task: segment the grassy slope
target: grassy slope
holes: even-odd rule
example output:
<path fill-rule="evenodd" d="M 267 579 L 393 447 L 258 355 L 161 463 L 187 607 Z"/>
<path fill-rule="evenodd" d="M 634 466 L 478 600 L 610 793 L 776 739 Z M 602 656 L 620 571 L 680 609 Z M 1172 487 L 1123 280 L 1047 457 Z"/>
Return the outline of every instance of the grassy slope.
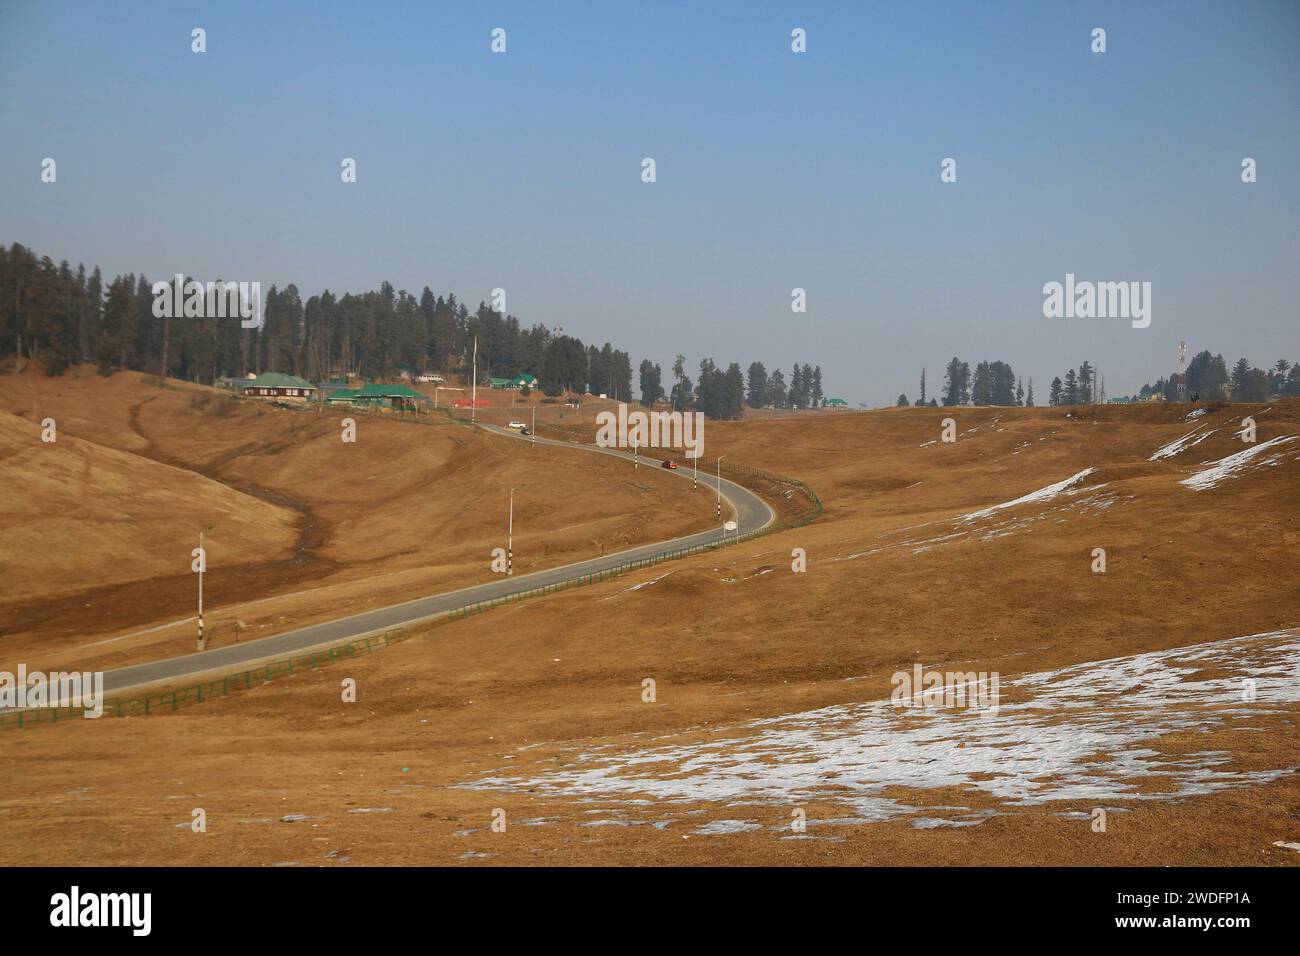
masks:
<path fill-rule="evenodd" d="M 453 786 L 523 762 L 539 764 L 571 744 L 636 750 L 658 734 L 705 735 L 718 724 L 888 696 L 890 673 L 918 661 L 1015 675 L 1112 656 L 1223 638 L 1300 623 L 1295 547 L 1300 541 L 1300 441 L 1282 461 L 1201 493 L 1178 484 L 1201 463 L 1242 449 L 1229 432 L 1245 412 L 1234 407 L 1208 417 L 1217 435 L 1172 461 L 1148 462 L 1154 449 L 1191 430 L 1184 407 L 1079 409 L 953 411 L 963 433 L 955 445 L 932 444 L 947 409 L 841 414 L 709 426 L 708 452 L 806 480 L 825 500 L 828 515 L 816 524 L 595 586 L 441 626 L 384 653 L 160 719 L 99 722 L 27 734 L 0 767 L 9 782 L 0 809 L 6 829 L 31 837 L 14 846 L 65 846 L 96 860 L 322 862 L 325 850 L 344 847 L 357 862 L 463 862 L 471 849 L 490 862 L 1182 863 L 1295 864 L 1297 855 L 1271 847 L 1272 840 L 1296 840 L 1297 778 L 1177 803 L 1133 803 L 1103 837 L 1046 809 L 1016 812 L 968 830 L 917 831 L 902 821 L 841 828 L 845 843 L 783 843 L 771 831 L 684 840 L 681 828 L 584 827 L 591 804 L 524 793 L 466 791 Z M 930 545 L 919 542 L 962 530 L 951 519 L 1062 480 L 1090 466 L 1115 502 L 1106 508 L 1032 506 L 973 525 L 975 532 Z M 1212 744 L 1233 754 L 1232 767 L 1283 766 L 1294 759 L 1295 713 L 1262 732 L 1219 735 Z M 1300 402 L 1256 410 L 1262 440 L 1300 432 Z M 551 823 L 493 835 L 485 828 L 494 807 L 505 807 L 513 821 L 545 816 Z M 207 807 L 217 840 L 174 829 L 191 805 Z M 906 795 L 917 803 L 982 805 L 970 792 L 923 791 Z M 255 822 L 289 812 L 319 816 L 317 828 Z M 338 680 L 357 678 L 360 704 L 339 703 Z M 808 805 L 809 818 L 836 815 L 833 793 Z M 1107 548 L 1108 574 L 1089 572 L 1094 547 Z M 650 806 L 641 814 L 650 819 L 679 818 L 684 809 Z M 790 573 L 790 551 L 808 551 L 808 573 Z M 737 816 L 736 810 L 702 802 L 703 819 Z M 658 681 L 658 703 L 640 701 L 644 677 Z M 348 814 L 357 807 L 393 807 L 388 814 Z M 788 819 L 789 808 L 777 806 L 767 823 Z M 66 793 L 81 783 L 99 788 L 88 795 Z"/>

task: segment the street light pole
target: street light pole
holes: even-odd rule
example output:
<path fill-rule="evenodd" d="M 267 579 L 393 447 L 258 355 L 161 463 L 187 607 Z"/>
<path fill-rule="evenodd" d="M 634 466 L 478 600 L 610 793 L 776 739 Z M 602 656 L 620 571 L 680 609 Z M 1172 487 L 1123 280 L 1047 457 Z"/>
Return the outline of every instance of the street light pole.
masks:
<path fill-rule="evenodd" d="M 698 455 L 692 460 L 694 461 L 693 484 L 693 491 L 697 491 L 698 487 L 698 462 L 699 460 Z"/>
<path fill-rule="evenodd" d="M 636 441 L 634 437 L 632 445 L 634 464 L 634 471 L 639 467 L 637 454 L 637 450 L 638 446 Z"/>
<path fill-rule="evenodd" d="M 476 406 L 477 364 L 477 335 L 474 339 L 472 365 L 472 388 L 471 411 L 471 419 L 472 423 L 476 422 Z"/>
<path fill-rule="evenodd" d="M 535 446 L 536 438 L 536 404 L 533 404 L 532 409 L 532 427 L 530 431 L 530 443 Z"/>
<path fill-rule="evenodd" d="M 203 534 L 201 530 L 200 534 L 199 557 L 198 607 L 198 631 L 197 646 L 198 650 L 204 650 L 203 597 L 203 575 L 206 562 L 206 557 L 203 545 Z"/>
<path fill-rule="evenodd" d="M 721 523 L 721 510 L 720 479 L 720 464 L 723 456 L 719 456 L 717 460 L 717 520 Z"/>
<path fill-rule="evenodd" d="M 513 523 L 513 488 L 510 489 L 510 497 L 508 531 L 507 564 L 507 576 L 512 576 L 512 545 Z"/>

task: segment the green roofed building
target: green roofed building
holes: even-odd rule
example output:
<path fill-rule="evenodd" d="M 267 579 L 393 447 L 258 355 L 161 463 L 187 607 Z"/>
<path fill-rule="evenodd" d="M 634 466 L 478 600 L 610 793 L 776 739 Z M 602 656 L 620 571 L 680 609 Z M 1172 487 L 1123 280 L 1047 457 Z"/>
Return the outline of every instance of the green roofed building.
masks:
<path fill-rule="evenodd" d="M 398 384 L 366 384 L 355 392 L 351 399 L 352 404 L 385 408 L 403 411 L 416 411 L 420 402 L 430 403 L 431 399 L 406 385 Z"/>
<path fill-rule="evenodd" d="M 359 390 L 348 388 L 337 388 L 330 391 L 325 397 L 326 404 L 353 404 Z"/>
<path fill-rule="evenodd" d="M 825 406 L 834 409 L 848 409 L 848 404 L 845 400 L 838 398 L 831 398 L 825 401 Z"/>
<path fill-rule="evenodd" d="M 311 400 L 316 396 L 317 390 L 312 384 L 296 376 L 275 372 L 264 372 L 241 383 L 240 392 L 244 396 L 266 400 L 302 403 Z"/>
<path fill-rule="evenodd" d="M 503 378 L 491 377 L 489 380 L 489 387 L 492 389 L 508 389 L 513 387 L 511 378 Z"/>

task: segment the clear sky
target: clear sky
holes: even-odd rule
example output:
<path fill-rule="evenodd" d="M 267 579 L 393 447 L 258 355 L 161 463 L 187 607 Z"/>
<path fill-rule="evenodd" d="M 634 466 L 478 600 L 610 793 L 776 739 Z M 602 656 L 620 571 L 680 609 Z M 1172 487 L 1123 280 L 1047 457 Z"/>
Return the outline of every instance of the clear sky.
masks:
<path fill-rule="evenodd" d="M 916 392 L 922 366 L 936 395 L 948 358 L 1005 360 L 1034 385 L 1040 405 L 1052 376 L 1090 359 L 1114 397 L 1175 368 L 1177 341 L 1267 366 L 1280 357 L 1300 361 L 1300 2 L 986 3 L 125 3 L 0 1 L 0 241 L 119 272 L 298 284 L 301 293 L 364 291 L 387 279 L 400 289 L 451 291 L 474 306 L 502 286 L 512 314 L 661 362 L 666 374 L 675 354 L 783 368 L 797 361 L 822 365 L 829 394 L 877 406 Z M 1152 282 L 1152 325 L 1139 330 L 1123 319 L 1044 319 L 1042 285 L 1065 277 Z M 57 159 L 57 184 L 40 183 L 42 158 Z M 358 182 L 340 182 L 342 158 L 357 159 Z M 791 288 L 807 289 L 808 312 L 791 312 Z M 207 29 L 207 53 L 190 52 L 192 28 Z M 492 28 L 507 30 L 507 53 L 490 53 Z M 1241 183 L 1242 158 L 1257 160 L 1258 183 Z M 807 30 L 807 54 L 790 51 L 793 28 Z M 944 157 L 957 159 L 957 182 L 939 181 Z M 657 183 L 641 182 L 642 158 L 657 160 Z M 1107 30 L 1105 54 L 1090 51 L 1093 27 Z"/>

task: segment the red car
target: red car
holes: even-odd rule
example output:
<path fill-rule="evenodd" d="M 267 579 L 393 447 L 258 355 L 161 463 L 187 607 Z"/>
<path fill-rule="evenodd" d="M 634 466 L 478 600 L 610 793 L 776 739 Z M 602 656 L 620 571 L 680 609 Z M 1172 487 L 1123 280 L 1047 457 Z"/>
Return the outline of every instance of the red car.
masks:
<path fill-rule="evenodd" d="M 663 462 L 662 467 L 667 469 L 674 470 L 678 469 L 678 463 L 674 460 L 669 459 Z"/>

